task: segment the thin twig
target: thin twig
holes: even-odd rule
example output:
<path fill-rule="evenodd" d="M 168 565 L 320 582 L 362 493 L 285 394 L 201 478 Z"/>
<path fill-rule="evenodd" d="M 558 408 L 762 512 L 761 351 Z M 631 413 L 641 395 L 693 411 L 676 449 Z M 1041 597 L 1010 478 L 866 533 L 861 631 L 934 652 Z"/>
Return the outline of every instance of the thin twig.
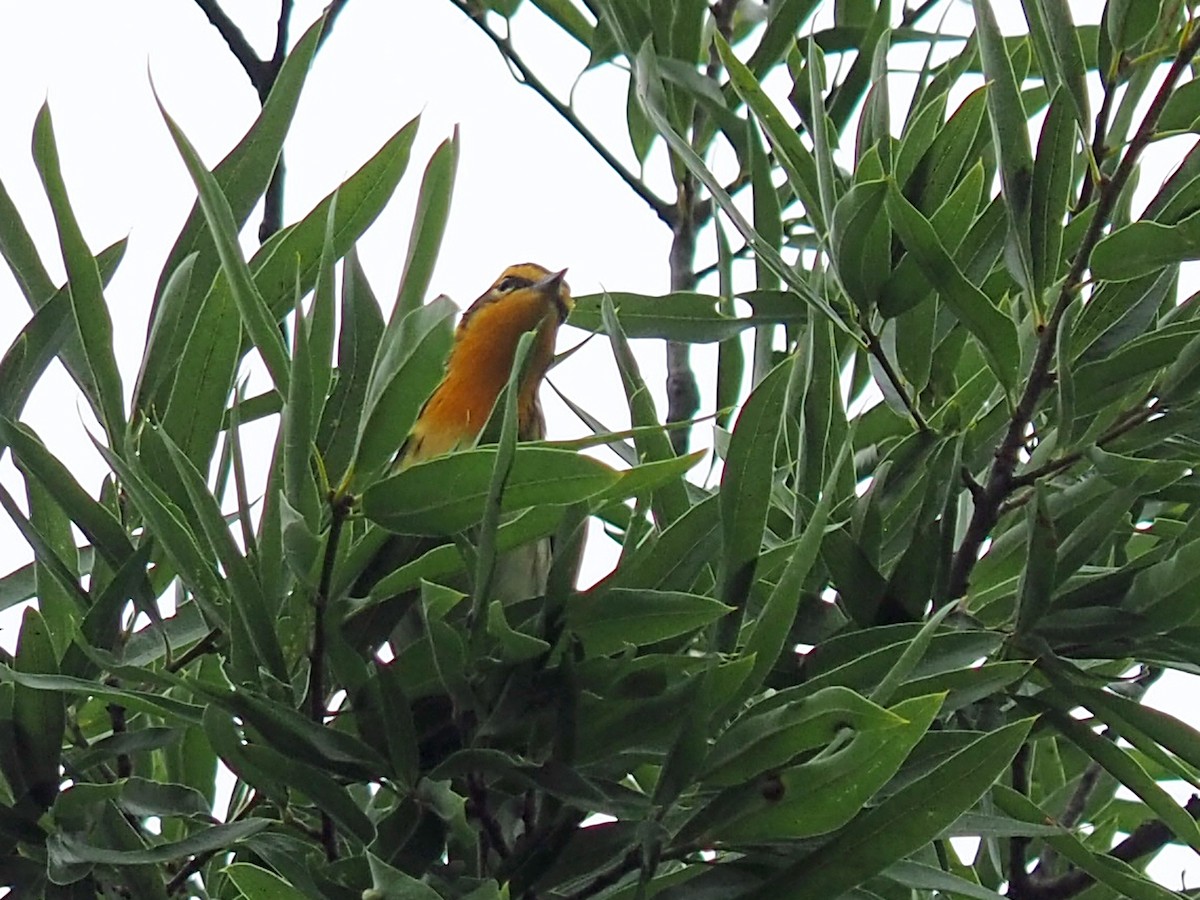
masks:
<path fill-rule="evenodd" d="M 1107 444 L 1163 412 L 1162 406 L 1156 404 L 1149 406 L 1142 406 L 1121 414 L 1113 425 L 1094 441 L 1094 446 L 1103 448 Z M 1085 448 L 1066 453 L 1037 468 L 1013 475 L 1011 482 L 1014 490 L 1031 486 L 1039 479 L 1062 471 L 1069 468 L 1084 458 L 1086 452 Z"/>
<path fill-rule="evenodd" d="M 1141 153 L 1153 138 L 1157 124 L 1178 80 L 1200 48 L 1200 28 L 1192 28 L 1187 35 L 1111 180 L 1101 186 L 1095 212 L 1060 290 L 1056 303 L 1042 331 L 1029 375 L 989 472 L 981 502 L 976 502 L 963 540 L 953 558 L 947 596 L 952 600 L 965 595 L 982 546 L 996 524 L 999 509 L 1014 489 L 1013 480 L 1025 434 L 1043 394 L 1052 384 L 1051 369 L 1059 326 L 1065 312 L 1078 293 L 1093 249 L 1103 234 L 1107 221 L 1135 168 Z"/>
<path fill-rule="evenodd" d="M 1009 854 L 1008 873 L 1010 888 L 1010 895 L 1017 896 L 1011 892 L 1021 892 L 1028 888 L 1030 881 L 1027 865 L 1027 854 L 1030 840 L 1027 836 L 1015 835 L 1009 839 Z M 1022 744 L 1011 762 L 1012 783 L 1013 790 L 1026 797 L 1029 795 L 1030 781 L 1028 768 L 1031 752 L 1028 744 Z"/>
<path fill-rule="evenodd" d="M 1095 878 L 1088 872 L 1082 869 L 1073 869 L 1062 875 L 1046 881 L 1032 881 L 1019 890 L 1011 883 L 1007 895 L 1012 900 L 1067 900 L 1081 893 L 1095 883 Z M 1169 826 L 1159 820 L 1151 820 L 1140 825 L 1124 840 L 1111 850 L 1106 856 L 1124 863 L 1131 863 L 1158 851 L 1175 838 Z M 1194 819 L 1200 819 L 1200 796 L 1193 796 L 1183 808 Z"/>
<path fill-rule="evenodd" d="M 558 98 L 531 70 L 514 48 L 510 38 L 495 31 L 486 22 L 485 13 L 478 11 L 466 0 L 449 0 L 452 4 L 471 20 L 488 38 L 519 75 L 518 82 L 532 88 L 562 118 L 574 129 L 615 173 L 667 224 L 671 224 L 672 207 L 649 189 L 642 181 L 620 162 L 576 115 L 572 109 Z"/>
<path fill-rule="evenodd" d="M 1103 164 L 1107 151 L 1107 130 L 1116 92 L 1116 87 L 1108 73 L 1103 73 L 1102 77 L 1104 93 L 1101 106 L 1095 119 L 1091 153 L 1095 167 L 1096 177 L 1089 171 L 1088 176 L 1084 178 L 1076 206 L 1076 213 L 1080 212 L 1088 206 L 1097 183 L 1097 179 L 1102 177 Z"/>
<path fill-rule="evenodd" d="M 195 0 L 196 5 L 203 11 L 210 22 L 217 30 L 231 52 L 238 61 L 257 92 L 262 77 L 262 73 L 265 63 L 259 58 L 241 30 L 229 17 L 215 0 Z"/>
<path fill-rule="evenodd" d="M 868 351 L 875 359 L 891 384 L 894 391 L 898 395 L 914 423 L 921 432 L 929 432 L 929 426 L 905 388 L 900 376 L 891 363 L 878 337 L 866 322 L 862 322 L 861 327 Z"/>
<path fill-rule="evenodd" d="M 1074 829 L 1079 823 L 1105 769 L 1094 760 L 1086 766 L 1058 821 L 1061 826 L 1067 829 Z M 1034 871 L 1034 877 L 1048 878 L 1052 876 L 1058 854 L 1048 843 L 1042 852 L 1037 866 Z"/>

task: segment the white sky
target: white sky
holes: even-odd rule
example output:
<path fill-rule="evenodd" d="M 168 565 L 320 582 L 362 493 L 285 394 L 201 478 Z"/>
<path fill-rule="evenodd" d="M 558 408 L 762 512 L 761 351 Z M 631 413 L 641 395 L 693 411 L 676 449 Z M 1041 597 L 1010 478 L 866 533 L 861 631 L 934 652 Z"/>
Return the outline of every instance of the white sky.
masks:
<path fill-rule="evenodd" d="M 419 113 L 423 119 L 409 169 L 394 200 L 359 245 L 365 269 L 378 297 L 389 303 L 400 278 L 420 173 L 435 146 L 460 126 L 461 148 L 452 212 L 431 289 L 467 305 L 511 262 L 534 261 L 551 268 L 567 267 L 575 294 L 624 289 L 650 294 L 667 292 L 669 232 L 535 93 L 514 83 L 489 40 L 446 0 L 351 0 L 310 74 L 288 142 L 285 221 L 294 221 L 358 167 L 398 128 Z M 129 0 L 120 4 L 76 0 L 0 1 L 0 123 L 0 174 L 57 281 L 63 278 L 53 224 L 29 151 L 33 122 L 41 103 L 50 100 L 67 187 L 85 235 L 94 250 L 129 235 L 128 252 L 107 293 L 114 320 L 117 354 L 127 393 L 138 369 L 152 291 L 163 262 L 194 199 L 194 189 L 158 115 L 149 85 L 149 71 L 164 103 L 211 167 L 246 131 L 258 111 L 257 98 L 238 64 L 192 0 Z M 571 96 L 578 113 L 634 172 L 638 168 L 624 135 L 625 74 L 607 66 L 575 80 L 588 54 L 527 4 L 514 25 L 517 48 L 562 99 Z M 93 491 L 106 470 L 85 436 L 95 423 L 57 364 L 34 392 L 23 418 Z M 628 419 L 606 341 L 597 339 L 551 375 L 561 390 L 615 428 Z M 278 2 L 227 0 L 225 8 L 265 57 L 271 52 Z M 5 266 L 0 269 L 0 348 L 6 347 L 28 318 L 27 308 Z M 10 521 L 0 518 L 0 575 L 28 561 L 30 554 Z M 661 344 L 646 341 L 639 358 L 662 413 L 665 409 Z M 1181 678 L 1154 693 L 1154 703 L 1194 722 L 1198 719 Z M 543 393 L 552 438 L 582 435 L 583 428 L 549 391 Z M 1178 887 L 1181 869 L 1200 872 L 1194 853 L 1179 849 L 1156 865 L 1163 883 Z M 705 414 L 713 409 L 713 349 L 694 349 Z M 293 41 L 325 4 L 297 0 Z M 593 534 L 591 571 L 603 572 L 614 554 Z M 651 158 L 652 186 L 668 197 L 660 145 Z M 24 496 L 23 483 L 6 458 L 0 477 L 16 497 Z M 0 645 L 12 646 L 15 623 L 0 617 Z M 1078 20 L 1094 21 L 1101 4 L 1078 2 Z M 693 446 L 711 444 L 708 425 L 694 429 Z M 559 347 L 571 346 L 584 335 L 566 328 Z M 251 249 L 260 217 L 254 215 L 246 237 Z M 713 248 L 702 243 L 698 263 L 707 264 Z"/>

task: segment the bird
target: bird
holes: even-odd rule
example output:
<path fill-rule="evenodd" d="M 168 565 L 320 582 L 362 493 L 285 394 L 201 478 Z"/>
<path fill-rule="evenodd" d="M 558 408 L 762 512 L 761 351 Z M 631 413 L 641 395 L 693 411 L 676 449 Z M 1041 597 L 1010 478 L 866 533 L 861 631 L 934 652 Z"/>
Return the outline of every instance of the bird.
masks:
<path fill-rule="evenodd" d="M 538 390 L 553 360 L 557 332 L 573 308 L 573 299 L 564 278 L 567 270 L 552 271 L 533 262 L 507 266 L 489 288 L 461 315 L 441 381 L 425 402 L 393 462 L 392 472 L 402 471 L 413 464 L 474 445 L 509 379 L 522 334 L 534 332 L 517 396 L 517 437 L 521 442 L 544 439 L 546 428 Z M 549 539 L 544 539 L 504 553 L 496 561 L 491 598 L 507 603 L 539 596 L 544 590 L 550 564 Z M 362 597 L 383 577 L 429 548 L 410 536 L 397 535 L 389 539 L 366 566 L 351 592 Z M 390 617 L 377 608 L 370 618 L 374 623 L 372 639 L 383 639 L 411 603 L 395 602 Z"/>
<path fill-rule="evenodd" d="M 574 306 L 565 278 L 566 269 L 553 273 L 538 264 L 524 263 L 507 267 L 486 292 L 469 307 L 459 321 L 443 379 L 423 406 L 411 431 L 397 454 L 396 470 L 475 442 L 510 375 L 520 337 L 527 331 L 535 331 L 526 371 L 518 389 L 518 440 L 539 440 L 545 438 L 545 422 L 537 392 L 553 359 L 557 331 Z"/>

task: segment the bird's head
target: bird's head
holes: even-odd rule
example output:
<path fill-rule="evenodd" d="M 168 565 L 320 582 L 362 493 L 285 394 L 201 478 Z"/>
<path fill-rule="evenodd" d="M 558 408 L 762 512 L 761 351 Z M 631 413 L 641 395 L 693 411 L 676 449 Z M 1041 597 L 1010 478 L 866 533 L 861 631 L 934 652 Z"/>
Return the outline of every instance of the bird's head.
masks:
<path fill-rule="evenodd" d="M 464 315 L 460 327 L 482 308 L 502 305 L 517 308 L 527 308 L 531 303 L 544 304 L 547 312 L 552 311 L 560 324 L 566 320 L 574 305 L 569 288 L 564 279 L 566 269 L 554 272 L 534 263 L 523 263 L 507 267 L 485 293 L 474 302 Z"/>

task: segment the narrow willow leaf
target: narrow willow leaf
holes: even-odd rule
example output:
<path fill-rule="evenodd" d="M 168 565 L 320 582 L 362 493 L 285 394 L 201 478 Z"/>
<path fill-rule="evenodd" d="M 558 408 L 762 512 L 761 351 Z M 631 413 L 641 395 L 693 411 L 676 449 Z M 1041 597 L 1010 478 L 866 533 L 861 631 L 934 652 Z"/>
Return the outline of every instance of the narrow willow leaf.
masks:
<path fill-rule="evenodd" d="M 1178 894 L 1158 885 L 1136 869 L 1105 854 L 1092 851 L 1078 838 L 1068 832 L 1045 836 L 1046 842 L 1071 863 L 1090 874 L 1101 884 L 1112 888 L 1115 896 L 1126 897 L 1136 900 L 1177 900 Z M 1054 818 L 1021 794 L 1002 784 L 996 784 L 992 790 L 992 795 L 1001 810 L 1016 819 L 1038 826 Z"/>
<path fill-rule="evenodd" d="M 883 211 L 888 192 L 888 182 L 882 179 L 855 184 L 838 200 L 832 216 L 830 253 L 840 282 L 848 295 L 863 314 L 868 314 L 877 302 L 882 288 L 891 273 L 886 261 L 890 258 L 891 231 Z"/>
<path fill-rule="evenodd" d="M 366 479 L 381 471 L 392 461 L 416 419 L 422 405 L 441 379 L 443 365 L 453 340 L 452 320 L 458 310 L 448 298 L 441 297 L 427 305 L 419 307 L 401 318 L 391 320 L 383 333 L 365 390 L 355 452 L 350 465 L 360 477 Z"/>
<path fill-rule="evenodd" d="M 887 198 L 887 208 L 892 225 L 907 249 L 914 255 L 924 274 L 938 290 L 940 299 L 944 300 L 961 322 L 980 343 L 991 369 L 1002 384 L 1011 389 L 1015 383 L 1015 370 L 1019 355 L 1016 331 L 1012 321 L 993 305 L 986 295 L 971 283 L 947 252 L 928 221 L 900 192 L 892 181 Z"/>
<path fill-rule="evenodd" d="M 43 104 L 36 121 L 34 136 L 34 157 L 53 212 L 70 285 L 71 305 L 94 391 L 85 391 L 88 400 L 105 429 L 110 445 L 117 447 L 123 445 L 125 428 L 123 389 L 114 349 L 112 323 L 97 263 L 87 245 L 69 200 L 62 174 L 48 104 Z"/>
<path fill-rule="evenodd" d="M 459 152 L 457 128 L 452 138 L 442 143 L 434 152 L 427 165 L 420 189 L 404 267 L 392 316 L 401 317 L 421 305 L 431 277 L 447 222 Z"/>
<path fill-rule="evenodd" d="M 1114 231 L 1097 243 L 1090 259 L 1090 267 L 1095 278 L 1112 281 L 1125 281 L 1157 272 L 1165 267 L 1187 260 L 1200 258 L 1200 212 L 1196 212 L 1171 226 L 1145 220 L 1136 221 Z"/>
<path fill-rule="evenodd" d="M 356 250 L 352 249 L 346 258 L 343 270 L 340 309 L 340 326 L 337 349 L 337 376 L 332 393 L 325 405 L 317 436 L 317 447 L 323 454 L 325 467 L 333 484 L 339 484 L 348 465 L 359 428 L 372 363 L 377 353 L 384 326 L 380 309 L 360 264 Z M 243 421 L 249 419 L 243 407 Z"/>
<path fill-rule="evenodd" d="M 639 589 L 612 588 L 596 594 L 589 592 L 569 598 L 566 605 L 567 626 L 581 639 L 590 657 L 621 652 L 626 646 L 641 646 L 696 631 L 729 614 L 733 609 L 711 598 L 688 593 Z"/>
<path fill-rule="evenodd" d="M 1034 290 L 1040 295 L 1057 279 L 1061 261 L 1063 229 L 1074 181 L 1072 170 L 1078 124 L 1073 115 L 1073 105 L 1067 95 L 1061 90 L 1054 95 L 1042 129 L 1033 170 L 1033 180 L 1030 203 L 1030 234 Z"/>
<path fill-rule="evenodd" d="M 225 576 L 232 596 L 234 613 L 243 621 L 247 636 L 252 642 L 255 653 L 255 669 L 262 667 L 282 683 L 288 682 L 287 668 L 275 629 L 275 610 L 270 607 L 249 562 L 237 547 L 217 501 L 208 490 L 202 475 L 164 432 L 147 431 L 142 440 L 151 440 L 153 434 L 160 437 L 188 492 L 193 521 L 197 521 Z"/>
<path fill-rule="evenodd" d="M 865 811 L 825 846 L 790 865 L 768 880 L 763 887 L 746 895 L 746 900 L 822 900 L 853 888 L 935 838 L 963 812 L 970 808 L 1006 769 L 1031 728 L 1033 720 L 1023 720 L 984 735 L 925 774 L 905 785 L 877 806 Z"/>
<path fill-rule="evenodd" d="M 1032 254 L 1030 243 L 1031 188 L 1033 177 L 1033 158 L 1028 135 L 1027 117 L 1021 98 L 1019 86 L 1007 48 L 989 0 L 972 0 L 984 76 L 988 80 L 987 101 L 994 147 L 999 160 L 1001 183 L 1009 220 L 1009 234 L 1019 259 L 1018 272 L 1027 288 L 1032 289 Z"/>
<path fill-rule="evenodd" d="M 1145 770 L 1129 753 L 1116 744 L 1097 734 L 1062 710 L 1047 707 L 1046 715 L 1067 738 L 1107 770 L 1125 787 L 1137 795 L 1169 827 L 1176 837 L 1200 852 L 1200 828 L 1195 821 Z M 1031 702 L 1042 708 L 1047 706 L 1038 698 L 1032 698 Z"/>
<path fill-rule="evenodd" d="M 803 306 L 797 303 L 790 309 L 782 308 L 761 314 L 753 313 L 748 316 L 734 316 L 723 310 L 721 297 L 691 292 L 675 292 L 658 297 L 622 292 L 609 292 L 605 294 L 584 295 L 576 299 L 576 304 L 568 320 L 569 324 L 596 333 L 605 331 L 601 309 L 605 297 L 611 297 L 617 317 L 628 339 L 651 338 L 696 343 L 711 343 L 735 338 L 747 329 L 782 323 L 794 324 L 803 321 Z"/>
<path fill-rule="evenodd" d="M 639 461 L 652 463 L 674 458 L 675 454 L 668 436 L 657 427 L 661 427 L 654 405 L 626 336 L 618 319 L 611 299 L 606 295 L 602 300 L 601 312 L 603 324 L 608 335 L 629 407 L 631 425 L 641 430 L 633 437 Z M 651 505 L 659 528 L 665 528 L 685 513 L 690 506 L 685 485 L 680 479 L 653 493 Z"/>
<path fill-rule="evenodd" d="M 717 203 L 753 249 L 758 257 L 809 305 L 819 310 L 843 331 L 850 333 L 850 328 L 821 295 L 808 284 L 753 227 L 738 208 L 723 186 L 688 142 L 676 132 L 661 108 L 664 103 L 661 80 L 652 54 L 648 46 L 637 57 L 635 67 L 639 98 L 650 119 L 684 165 L 708 188 Z"/>
<path fill-rule="evenodd" d="M 1015 627 L 1018 634 L 1029 633 L 1049 608 L 1057 580 L 1056 567 L 1057 563 L 1058 541 L 1054 522 L 1049 508 L 1044 485 L 1039 481 L 1034 487 L 1034 495 L 1031 502 L 1027 504 L 1026 530 L 1028 537 L 1026 560 L 1019 587 L 1016 623 Z"/>
<path fill-rule="evenodd" d="M 60 778 L 59 770 L 66 719 L 66 709 L 63 696 L 54 690 L 45 690 L 18 682 L 12 693 L 12 723 L 15 748 L 19 756 L 24 784 L 20 786 L 29 791 L 40 808 L 47 809 L 58 791 Z M 27 607 L 23 615 L 13 665 L 15 672 L 27 675 L 56 676 L 58 671 L 58 661 L 46 621 L 36 608 Z"/>
<path fill-rule="evenodd" d="M 363 497 L 363 512 L 369 519 L 399 533 L 455 535 L 482 519 L 498 452 L 494 447 L 460 452 L 418 463 L 369 487 Z M 507 512 L 541 504 L 564 505 L 585 499 L 617 483 L 621 475 L 600 462 L 578 454 L 538 447 L 521 447 L 516 450 L 501 508 Z"/>
<path fill-rule="evenodd" d="M 796 357 L 792 356 L 773 370 L 750 395 L 738 416 L 726 455 L 719 494 L 723 541 L 717 597 L 728 606 L 744 610 L 753 583 L 769 509 L 775 470 L 776 445 L 781 431 L 791 384 L 799 368 Z M 741 623 L 732 616 L 723 633 L 723 645 L 731 648 Z"/>
<path fill-rule="evenodd" d="M 292 48 L 276 76 L 258 117 L 247 133 L 212 172 L 228 201 L 238 230 L 242 227 L 268 186 L 299 101 L 300 93 L 326 24 L 325 17 L 316 20 Z M 181 325 L 176 329 L 161 329 L 161 340 L 148 343 L 141 369 L 152 374 L 145 382 L 159 383 L 158 372 L 176 363 L 198 314 L 201 302 L 221 264 L 213 252 L 207 222 L 198 200 L 194 205 L 160 273 L 150 317 L 152 330 L 158 320 L 167 284 L 186 257 L 197 254 L 195 278 L 181 306 Z M 160 406 L 166 397 L 148 393 L 135 395 L 134 407 L 144 409 L 157 402 Z"/>
<path fill-rule="evenodd" d="M 808 148 L 804 146 L 794 128 L 787 123 L 782 114 L 764 91 L 750 66 L 742 63 L 729 45 L 719 33 L 713 38 L 719 55 L 729 73 L 730 83 L 761 124 L 775 152 L 778 161 L 788 178 L 788 182 L 801 200 L 815 230 L 819 233 L 824 232 L 825 220 L 820 203 L 820 189 L 817 176 L 816 162 Z"/>
<path fill-rule="evenodd" d="M 278 391 L 287 394 L 289 374 L 289 361 L 281 336 L 262 296 L 257 289 L 237 239 L 237 226 L 230 207 L 215 178 L 204 166 L 193 146 L 156 97 L 161 114 L 197 188 L 201 203 L 221 261 L 221 266 L 244 324 L 260 353 Z"/>
<path fill-rule="evenodd" d="M 688 838 L 759 842 L 773 835 L 794 839 L 830 833 L 850 823 L 897 772 L 927 732 L 944 699 L 938 695 L 910 699 L 887 710 L 888 719 L 875 715 L 864 722 L 868 727 L 853 730 L 848 741 L 841 739 L 848 729 L 832 728 L 834 736 L 817 755 L 799 764 L 783 768 L 775 774 L 769 768 L 763 775 L 723 790 L 708 806 L 701 808 L 683 828 L 682 835 Z M 746 770 L 758 769 L 758 763 L 774 757 L 785 763 L 802 751 L 786 752 L 786 741 L 807 742 L 807 733 L 797 730 L 762 748 L 766 753 L 748 755 Z"/>

